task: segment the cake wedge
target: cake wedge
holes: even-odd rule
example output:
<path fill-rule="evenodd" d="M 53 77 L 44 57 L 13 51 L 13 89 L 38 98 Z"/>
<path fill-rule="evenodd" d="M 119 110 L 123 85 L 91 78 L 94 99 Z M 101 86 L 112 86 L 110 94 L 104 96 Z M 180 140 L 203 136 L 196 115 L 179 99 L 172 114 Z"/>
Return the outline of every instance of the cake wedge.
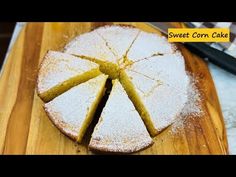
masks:
<path fill-rule="evenodd" d="M 129 100 L 128 96 L 122 86 L 118 80 L 113 80 L 113 87 L 110 95 L 102 112 L 98 123 L 95 127 L 89 144 L 89 148 L 93 150 L 100 151 L 122 153 L 129 153 L 138 151 L 151 145 L 153 142 L 142 120 L 131 101 Z"/>
<path fill-rule="evenodd" d="M 174 54 L 168 54 L 161 56 L 155 56 L 135 63 L 127 68 L 121 72 L 121 76 L 120 80 L 125 89 L 136 108 L 143 119 L 151 135 L 154 136 L 158 134 L 159 132 L 173 123 L 181 112 L 187 101 L 187 92 L 189 81 L 188 77 L 185 70 L 185 65 L 183 56 L 178 52 Z"/>
<path fill-rule="evenodd" d="M 71 88 L 76 85 L 84 82 L 101 74 L 99 69 L 99 65 L 93 62 L 82 59 L 65 53 L 54 51 L 48 51 L 43 60 L 39 71 L 37 83 L 37 91 L 42 100 L 47 102 Z"/>
<path fill-rule="evenodd" d="M 56 126 L 65 134 L 75 140 L 79 143 L 82 141 L 83 136 L 92 120 L 97 107 L 105 91 L 105 84 L 108 77 L 107 75 L 102 74 L 98 76 L 72 88 L 44 105 L 45 110 L 51 120 L 54 124 Z"/>

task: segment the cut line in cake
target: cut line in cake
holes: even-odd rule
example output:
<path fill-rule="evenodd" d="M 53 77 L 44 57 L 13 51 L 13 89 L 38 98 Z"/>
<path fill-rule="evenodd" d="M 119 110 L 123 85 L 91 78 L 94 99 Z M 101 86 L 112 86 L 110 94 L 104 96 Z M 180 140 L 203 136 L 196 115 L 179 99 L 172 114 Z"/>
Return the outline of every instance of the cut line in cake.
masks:
<path fill-rule="evenodd" d="M 105 92 L 105 84 L 108 76 L 102 74 L 84 83 L 78 85 L 70 89 L 69 91 L 65 92 L 51 101 L 45 104 L 44 107 L 51 120 L 60 130 L 71 138 L 79 143 L 82 141 L 83 136 L 85 133 L 92 120 L 98 105 L 103 96 Z"/>
<path fill-rule="evenodd" d="M 117 63 L 119 66 L 120 62 L 125 62 L 121 60 L 126 57 L 126 55 L 133 44 L 134 42 L 137 38 L 140 32 L 140 30 L 131 26 L 125 26 L 115 25 L 113 26 L 107 26 L 101 27 L 96 30 L 99 35 L 106 41 L 110 49 L 111 50 L 116 54 L 118 63 Z"/>
<path fill-rule="evenodd" d="M 140 116 L 136 110 L 122 86 L 118 80 L 114 80 L 112 89 L 108 99 L 99 119 L 99 121 L 95 127 L 89 144 L 89 148 L 93 150 L 99 151 L 123 153 L 129 153 L 138 151 L 149 146 L 153 144 L 153 141 L 148 132 Z M 116 107 L 117 104 L 120 107 Z"/>
<path fill-rule="evenodd" d="M 37 90 L 39 95 L 45 102 L 49 101 L 73 87 L 88 80 L 97 76 L 101 73 L 99 69 L 99 65 L 86 60 L 82 60 L 82 59 L 65 53 L 53 51 L 48 51 L 45 56 L 40 66 L 39 72 L 37 80 Z"/>
<path fill-rule="evenodd" d="M 185 68 L 184 59 L 180 53 L 176 53 L 175 55 L 171 54 L 162 56 L 154 57 L 152 59 L 137 63 L 126 69 L 122 71 L 121 76 L 121 82 L 129 96 L 139 113 L 143 119 L 151 135 L 153 136 L 157 135 L 160 131 L 173 123 L 182 109 L 182 108 L 187 100 L 187 90 L 189 82 L 188 76 L 186 75 Z M 172 67 L 173 64 L 176 67 Z M 174 102 L 170 100 L 175 100 Z"/>

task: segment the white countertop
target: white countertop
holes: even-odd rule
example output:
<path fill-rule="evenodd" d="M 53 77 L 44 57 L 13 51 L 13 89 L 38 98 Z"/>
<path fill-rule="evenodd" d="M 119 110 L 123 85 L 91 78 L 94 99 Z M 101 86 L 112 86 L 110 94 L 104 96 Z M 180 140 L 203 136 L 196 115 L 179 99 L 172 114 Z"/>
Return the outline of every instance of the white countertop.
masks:
<path fill-rule="evenodd" d="M 210 63 L 208 65 L 214 81 L 217 91 L 221 106 L 225 122 L 225 125 L 227 129 L 227 134 L 230 154 L 236 154 L 236 75 L 233 75 L 229 73 Z M 14 43 L 21 29 L 25 24 L 24 22 L 18 22 L 16 25 L 10 44 L 8 50 L 9 51 Z M 6 58 L 8 54 L 8 52 L 7 51 Z"/>

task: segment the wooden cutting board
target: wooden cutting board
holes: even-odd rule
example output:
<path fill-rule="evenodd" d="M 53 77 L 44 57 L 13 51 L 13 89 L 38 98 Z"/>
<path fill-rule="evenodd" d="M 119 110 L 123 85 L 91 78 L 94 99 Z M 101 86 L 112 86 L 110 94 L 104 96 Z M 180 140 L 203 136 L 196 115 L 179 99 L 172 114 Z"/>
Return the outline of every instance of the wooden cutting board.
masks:
<path fill-rule="evenodd" d="M 88 143 L 91 130 L 86 136 L 82 145 L 78 145 L 61 133 L 49 120 L 42 107 L 43 103 L 37 95 L 35 89 L 38 66 L 47 50 L 59 50 L 71 39 L 76 35 L 80 34 L 107 23 L 28 23 L 22 30 L 10 52 L 3 67 L 0 77 L 0 153 L 5 154 L 94 154 L 86 148 Z M 228 148 L 225 128 L 221 110 L 212 78 L 206 64 L 199 58 L 180 46 L 182 52 L 186 61 L 187 70 L 193 73 L 199 78 L 198 87 L 201 91 L 204 99 L 201 104 L 203 108 L 204 114 L 201 118 L 189 119 L 188 126 L 181 130 L 176 134 L 170 133 L 169 128 L 154 138 L 154 145 L 136 154 L 228 154 Z M 146 31 L 159 33 L 157 30 L 144 23 L 128 23 Z M 176 22 L 175 25 L 180 25 Z"/>

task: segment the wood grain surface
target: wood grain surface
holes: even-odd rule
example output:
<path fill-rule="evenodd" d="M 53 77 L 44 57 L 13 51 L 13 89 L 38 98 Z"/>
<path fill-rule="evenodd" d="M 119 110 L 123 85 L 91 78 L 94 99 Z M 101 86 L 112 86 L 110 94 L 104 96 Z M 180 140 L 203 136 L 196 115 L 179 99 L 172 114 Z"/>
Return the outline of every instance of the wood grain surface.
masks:
<path fill-rule="evenodd" d="M 0 154 L 95 154 L 90 151 L 87 148 L 92 129 L 88 131 L 81 145 L 75 143 L 64 135 L 51 123 L 42 107 L 43 103 L 37 95 L 35 89 L 36 79 L 39 65 L 43 57 L 47 50 L 58 50 L 62 49 L 64 45 L 76 35 L 87 32 L 99 26 L 113 23 L 91 23 L 28 23 L 22 30 L 10 52 L 4 66 L 0 76 Z M 154 138 L 154 145 L 146 149 L 134 154 L 228 154 L 228 148 L 225 128 L 221 110 L 212 78 L 207 67 L 206 63 L 185 49 L 182 45 L 178 46 L 185 58 L 187 70 L 199 78 L 197 86 L 201 92 L 203 98 L 201 103 L 204 114 L 199 118 L 189 118 L 187 126 L 180 130 L 177 134 L 170 133 L 171 126 Z M 124 23 L 133 25 L 145 31 L 159 33 L 157 30 L 145 23 Z M 176 27 L 181 24 L 175 23 Z"/>

